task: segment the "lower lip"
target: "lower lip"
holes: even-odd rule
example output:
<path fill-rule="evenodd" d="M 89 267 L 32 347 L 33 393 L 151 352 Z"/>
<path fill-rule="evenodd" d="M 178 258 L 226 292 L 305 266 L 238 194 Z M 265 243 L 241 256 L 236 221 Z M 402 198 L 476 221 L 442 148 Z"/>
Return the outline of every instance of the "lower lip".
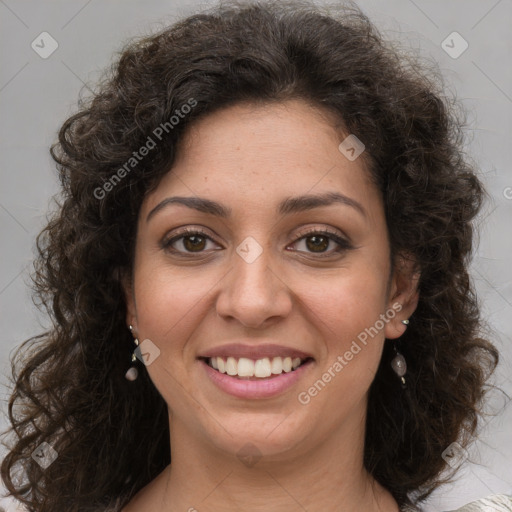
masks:
<path fill-rule="evenodd" d="M 273 397 L 282 393 L 290 388 L 302 377 L 312 364 L 313 360 L 308 361 L 289 373 L 282 373 L 276 376 L 258 380 L 246 380 L 224 374 L 212 368 L 203 360 L 198 360 L 205 369 L 208 376 L 215 385 L 223 391 L 238 398 L 253 399 Z"/>

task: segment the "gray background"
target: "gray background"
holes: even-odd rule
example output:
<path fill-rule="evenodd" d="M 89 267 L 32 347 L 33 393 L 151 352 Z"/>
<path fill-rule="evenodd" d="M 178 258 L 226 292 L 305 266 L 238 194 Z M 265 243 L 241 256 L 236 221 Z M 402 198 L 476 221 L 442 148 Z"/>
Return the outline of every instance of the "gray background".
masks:
<path fill-rule="evenodd" d="M 192 1 L 90 0 L 45 1 L 37 0 L 0 0 L 0 180 L 1 265 L 0 270 L 1 389 L 2 411 L 8 396 L 9 357 L 20 342 L 40 331 L 46 320 L 32 304 L 28 287 L 35 237 L 43 225 L 51 197 L 58 189 L 55 171 L 48 150 L 61 124 L 74 110 L 79 93 L 89 94 L 84 85 L 94 83 L 102 69 L 110 64 L 113 55 L 130 37 L 146 34 L 206 4 Z M 439 64 L 446 81 L 446 91 L 457 96 L 467 110 L 469 122 L 467 152 L 479 165 L 491 198 L 480 219 L 481 237 L 472 269 L 486 319 L 495 332 L 495 340 L 502 353 L 502 362 L 494 380 L 508 395 L 512 395 L 512 264 L 512 239 L 511 235 L 512 207 L 511 137 L 512 129 L 512 49 L 512 0 L 400 0 L 388 1 L 366 0 L 357 2 L 388 38 L 398 40 Z M 489 407 L 500 414 L 488 418 L 455 483 L 441 488 L 429 502 L 427 511 L 454 509 L 473 499 L 500 492 L 512 492 L 512 409 L 509 398 L 502 394 L 492 393 Z M 450 57 L 440 44 L 453 31 L 460 33 L 470 47 L 457 58 Z M 46 59 L 41 58 L 30 45 L 44 30 L 58 42 L 58 49 Z M 4 499 L 0 503 L 10 511 L 16 509 Z M 448 40 L 455 50 L 462 48 L 458 42 Z M 7 423 L 2 414 L 0 429 Z"/>

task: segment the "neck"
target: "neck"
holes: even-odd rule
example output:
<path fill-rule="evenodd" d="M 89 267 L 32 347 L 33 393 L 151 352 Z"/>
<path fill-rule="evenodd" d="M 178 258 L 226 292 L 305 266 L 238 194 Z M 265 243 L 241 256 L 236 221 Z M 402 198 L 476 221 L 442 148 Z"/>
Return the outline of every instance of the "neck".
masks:
<path fill-rule="evenodd" d="M 171 433 L 172 462 L 159 477 L 158 509 L 167 512 L 184 511 L 195 512 L 236 512 L 249 509 L 253 512 L 265 512 L 270 509 L 277 512 L 288 512 L 292 510 L 314 512 L 339 511 L 348 512 L 365 511 L 398 512 L 398 506 L 388 491 L 378 484 L 363 466 L 364 430 L 364 418 L 360 418 L 351 425 L 346 425 L 342 432 L 334 433 L 320 444 L 316 443 L 312 449 L 293 450 L 293 452 L 242 463 L 236 456 L 207 445 L 192 436 L 186 426 L 173 418 Z M 174 438 L 182 442 L 173 442 Z"/>

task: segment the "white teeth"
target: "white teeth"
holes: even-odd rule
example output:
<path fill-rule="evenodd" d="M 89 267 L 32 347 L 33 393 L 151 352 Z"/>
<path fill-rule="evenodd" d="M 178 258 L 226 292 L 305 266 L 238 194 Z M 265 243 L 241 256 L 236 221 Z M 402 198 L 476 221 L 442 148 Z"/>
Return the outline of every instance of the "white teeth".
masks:
<path fill-rule="evenodd" d="M 275 357 L 271 360 L 267 357 L 262 359 L 254 360 L 244 357 L 237 359 L 231 356 L 226 359 L 222 357 L 217 357 L 209 358 L 209 364 L 221 373 L 226 373 L 231 376 L 265 378 L 274 375 L 278 375 L 284 372 L 288 373 L 299 367 L 302 361 L 299 357 L 292 358 L 290 357 Z"/>
<path fill-rule="evenodd" d="M 274 357 L 272 361 L 271 370 L 272 374 L 281 374 L 283 370 L 282 358 L 280 357 Z"/>
<path fill-rule="evenodd" d="M 250 359 L 246 358 L 240 358 L 238 361 L 238 376 L 245 377 L 252 377 L 255 373 L 255 366 L 254 362 Z"/>
<path fill-rule="evenodd" d="M 229 357 L 227 358 L 226 367 L 226 372 L 227 374 L 232 376 L 237 375 L 238 368 L 237 367 L 237 362 L 234 357 Z"/>
<path fill-rule="evenodd" d="M 254 368 L 255 368 L 254 372 L 254 376 L 261 378 L 268 377 L 271 375 L 271 369 L 270 362 L 269 358 L 263 358 L 265 359 L 260 359 L 255 362 Z"/>

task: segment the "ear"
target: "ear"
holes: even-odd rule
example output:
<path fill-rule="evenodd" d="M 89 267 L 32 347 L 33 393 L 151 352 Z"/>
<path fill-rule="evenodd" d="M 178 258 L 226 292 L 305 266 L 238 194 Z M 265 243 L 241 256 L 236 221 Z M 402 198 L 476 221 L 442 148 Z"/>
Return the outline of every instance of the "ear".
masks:
<path fill-rule="evenodd" d="M 126 323 L 128 328 L 131 324 L 135 333 L 137 331 L 137 318 L 136 309 L 133 286 L 133 280 L 131 275 L 128 269 L 118 269 L 119 280 L 122 288 L 125 300 L 126 306 Z"/>
<path fill-rule="evenodd" d="M 410 254 L 401 252 L 396 256 L 392 275 L 389 290 L 388 308 L 396 311 L 398 313 L 386 324 L 385 331 L 385 337 L 389 339 L 394 339 L 400 337 L 408 327 L 401 322 L 410 317 L 417 308 L 419 297 L 419 292 L 418 287 L 421 274 L 417 266 L 415 259 Z"/>

